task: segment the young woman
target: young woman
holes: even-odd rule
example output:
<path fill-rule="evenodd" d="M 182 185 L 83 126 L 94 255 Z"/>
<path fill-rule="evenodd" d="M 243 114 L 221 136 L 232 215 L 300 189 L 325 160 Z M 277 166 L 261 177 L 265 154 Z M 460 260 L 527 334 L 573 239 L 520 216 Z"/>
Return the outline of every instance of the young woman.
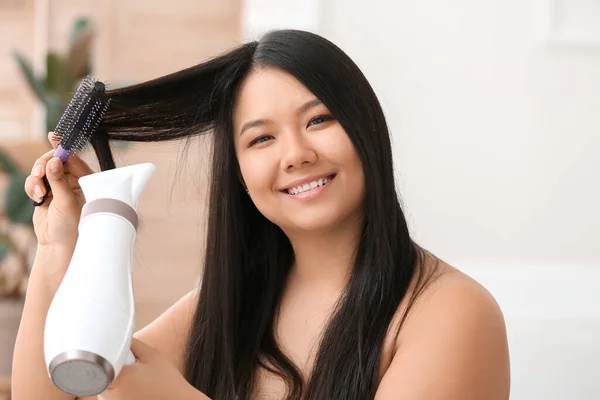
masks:
<path fill-rule="evenodd" d="M 509 361 L 503 316 L 492 296 L 473 280 L 417 245 L 411 238 L 395 187 L 389 131 L 379 101 L 361 71 L 338 47 L 323 38 L 305 31 L 272 31 L 257 42 L 248 43 L 210 61 L 152 81 L 111 92 L 112 102 L 93 144 L 102 169 L 115 167 L 108 141 L 118 140 L 147 142 L 184 139 L 210 132 L 214 138 L 206 255 L 201 284 L 137 334 L 132 349 L 139 361 L 125 368 L 111 388 L 102 395 L 104 399 L 307 399 L 503 400 L 509 397 Z M 47 175 L 52 185 L 52 200 L 35 211 L 34 220 L 39 246 L 15 351 L 14 388 L 15 399 L 69 399 L 48 380 L 42 354 L 42 328 L 48 305 L 65 272 L 76 241 L 79 215 L 83 201 L 76 179 L 93 171 L 74 155 L 63 167 L 49 152 L 37 161 L 26 184 L 26 192 L 37 201 L 43 194 L 42 176 Z"/>

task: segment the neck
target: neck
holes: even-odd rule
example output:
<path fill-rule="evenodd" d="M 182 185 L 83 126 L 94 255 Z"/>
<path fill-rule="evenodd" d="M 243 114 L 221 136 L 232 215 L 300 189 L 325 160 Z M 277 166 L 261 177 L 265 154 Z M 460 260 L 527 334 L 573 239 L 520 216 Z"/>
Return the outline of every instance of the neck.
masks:
<path fill-rule="evenodd" d="M 295 258 L 289 277 L 290 283 L 301 287 L 331 290 L 338 292 L 344 288 L 350 276 L 355 260 L 354 253 L 359 243 L 362 223 L 360 219 L 353 218 L 331 230 L 315 232 L 314 231 L 286 232 L 294 250 Z"/>

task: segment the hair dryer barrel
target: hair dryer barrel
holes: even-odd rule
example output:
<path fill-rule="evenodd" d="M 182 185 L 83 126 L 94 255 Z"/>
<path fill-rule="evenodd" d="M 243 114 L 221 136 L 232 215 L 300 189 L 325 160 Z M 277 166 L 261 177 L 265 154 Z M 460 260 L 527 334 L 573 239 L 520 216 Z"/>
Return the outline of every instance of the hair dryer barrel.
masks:
<path fill-rule="evenodd" d="M 77 244 L 67 272 L 51 304 L 47 315 L 44 338 L 44 352 L 49 374 L 56 386 L 67 393 L 81 397 L 97 395 L 105 390 L 116 378 L 125 364 L 133 362 L 130 347 L 134 329 L 134 301 L 131 276 L 131 265 L 133 246 L 136 236 L 137 218 L 136 207 L 138 198 L 156 168 L 151 164 L 141 164 L 89 175 L 79 180 L 87 201 L 82 211 Z"/>

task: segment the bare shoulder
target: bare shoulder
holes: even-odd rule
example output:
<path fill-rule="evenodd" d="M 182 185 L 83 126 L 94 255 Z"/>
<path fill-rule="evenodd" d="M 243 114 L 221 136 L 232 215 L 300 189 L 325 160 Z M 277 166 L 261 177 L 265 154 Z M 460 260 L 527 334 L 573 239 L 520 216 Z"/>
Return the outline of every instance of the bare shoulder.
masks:
<path fill-rule="evenodd" d="M 432 400 L 477 399 L 501 400 L 508 399 L 510 383 L 509 358 L 505 323 L 501 309 L 491 293 L 475 280 L 439 259 L 441 264 L 436 278 L 420 293 L 396 339 L 396 349 L 392 361 L 381 382 L 375 400 L 383 400 L 396 398 L 413 399 L 427 398 Z"/>
<path fill-rule="evenodd" d="M 166 357 L 181 371 L 183 371 L 183 358 L 187 339 L 190 329 L 194 313 L 198 301 L 199 289 L 194 289 L 187 293 L 152 322 L 135 333 L 134 337 L 155 348 Z"/>
<path fill-rule="evenodd" d="M 404 332 L 408 335 L 414 329 L 419 329 L 434 322 L 438 319 L 433 317 L 450 316 L 454 319 L 458 318 L 477 319 L 483 318 L 503 322 L 503 317 L 500 307 L 491 293 L 477 281 L 459 270 L 440 260 L 440 267 L 436 278 L 424 290 L 416 300 L 414 307 L 409 314 Z"/>

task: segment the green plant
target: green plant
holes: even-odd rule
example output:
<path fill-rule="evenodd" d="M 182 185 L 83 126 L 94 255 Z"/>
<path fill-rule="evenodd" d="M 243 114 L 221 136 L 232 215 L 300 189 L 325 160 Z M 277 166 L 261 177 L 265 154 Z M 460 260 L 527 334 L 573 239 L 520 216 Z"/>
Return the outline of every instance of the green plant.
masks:
<path fill-rule="evenodd" d="M 4 209 L 2 215 L 4 220 L 0 230 L 0 262 L 4 268 L 6 260 L 12 255 L 13 267 L 16 262 L 16 267 L 12 271 L 0 270 L 0 296 L 18 297 L 22 295 L 29 272 L 28 251 L 27 245 L 19 242 L 15 233 L 17 226 L 24 226 L 33 236 L 33 225 L 32 218 L 34 207 L 31 200 L 24 191 L 25 180 L 27 175 L 19 169 L 15 162 L 4 152 L 0 150 L 0 170 L 8 182 L 4 194 Z"/>
<path fill-rule="evenodd" d="M 68 50 L 66 55 L 62 56 L 50 51 L 46 58 L 46 74 L 43 78 L 35 76 L 30 62 L 17 51 L 14 51 L 14 56 L 30 88 L 39 100 L 44 104 L 46 112 L 46 132 L 54 130 L 60 118 L 67 106 L 81 79 L 91 73 L 91 53 L 95 32 L 91 22 L 88 18 L 78 18 L 72 28 Z M 33 227 L 32 218 L 34 208 L 31 201 L 23 189 L 26 177 L 24 172 L 19 170 L 17 166 L 5 152 L 0 151 L 0 169 L 8 178 L 8 183 L 4 196 L 4 208 L 3 213 L 10 223 L 25 225 Z M 9 252 L 16 249 L 9 232 L 0 233 L 0 261 L 4 259 Z"/>
<path fill-rule="evenodd" d="M 65 55 L 49 52 L 46 57 L 46 76 L 36 76 L 30 63 L 22 54 L 15 50 L 13 53 L 17 63 L 30 89 L 46 108 L 46 132 L 53 131 L 68 105 L 82 78 L 91 74 L 91 54 L 95 31 L 89 18 L 78 18 L 72 27 L 68 49 Z M 28 244 L 23 245 L 20 235 L 25 228 L 25 236 L 34 237 L 32 219 L 34 208 L 31 200 L 24 191 L 24 185 L 27 174 L 19 169 L 17 165 L 5 151 L 0 151 L 0 173 L 4 175 L 6 185 L 4 195 L 4 208 L 1 212 L 0 227 L 0 296 L 18 297 L 23 295 L 29 273 L 30 261 L 28 255 Z"/>
<path fill-rule="evenodd" d="M 32 219 L 34 208 L 30 198 L 27 195 L 24 190 L 25 181 L 27 176 L 24 172 L 20 171 L 17 166 L 8 155 L 0 150 L 0 170 L 4 173 L 8 175 L 8 184 L 4 199 L 4 214 L 11 223 L 33 226 Z"/>
<path fill-rule="evenodd" d="M 54 52 L 48 52 L 46 59 L 46 76 L 40 78 L 34 74 L 31 63 L 15 49 L 14 56 L 30 88 L 39 100 L 44 104 L 46 111 L 46 132 L 53 131 L 67 106 L 81 79 L 91 73 L 91 53 L 95 34 L 95 30 L 89 18 L 79 18 L 74 23 L 70 37 L 70 41 L 67 54 L 62 56 Z"/>

